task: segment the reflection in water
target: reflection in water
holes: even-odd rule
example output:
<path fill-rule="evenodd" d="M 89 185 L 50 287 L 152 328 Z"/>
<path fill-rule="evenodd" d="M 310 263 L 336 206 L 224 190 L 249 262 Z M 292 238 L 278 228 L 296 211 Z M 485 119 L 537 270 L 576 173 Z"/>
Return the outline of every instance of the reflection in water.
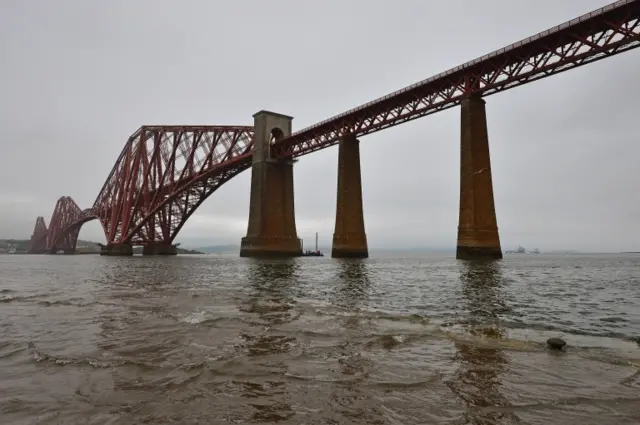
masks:
<path fill-rule="evenodd" d="M 457 340 L 455 344 L 457 352 L 454 358 L 461 365 L 454 381 L 449 383 L 450 389 L 463 400 L 469 409 L 465 414 L 466 423 L 481 425 L 498 424 L 515 424 L 522 423 L 519 418 L 509 411 L 500 409 L 500 406 L 510 406 L 509 402 L 501 392 L 501 384 L 500 376 L 508 367 L 506 356 L 494 341 L 505 338 L 505 331 L 500 322 L 499 314 L 506 309 L 501 291 L 502 277 L 499 261 L 465 261 L 460 275 L 464 306 L 468 316 L 462 323 L 474 341 Z"/>
<path fill-rule="evenodd" d="M 121 365 L 111 373 L 114 388 L 123 392 L 129 402 L 146 398 L 141 391 L 154 386 L 169 387 L 172 381 L 166 377 L 164 366 L 170 367 L 181 362 L 174 355 L 188 345 L 188 335 L 177 331 L 178 325 L 169 313 L 173 295 L 179 291 L 176 284 L 180 279 L 180 271 L 188 259 L 172 257 L 170 262 L 163 259 L 144 257 L 134 257 L 116 261 L 107 258 L 109 267 L 105 269 L 105 276 L 98 277 L 105 295 L 102 301 L 111 308 L 100 311 L 97 317 L 101 330 L 96 345 L 102 352 L 102 357 L 111 358 L 113 363 Z M 114 314 L 113 308 L 118 309 L 120 313 Z M 153 320 L 153 325 L 149 325 L 149 320 Z"/>
<path fill-rule="evenodd" d="M 179 281 L 181 278 L 180 274 L 186 264 L 191 259 L 182 257 L 169 258 L 169 261 L 165 258 L 135 256 L 131 257 L 122 257 L 121 261 L 107 263 L 108 267 L 104 271 L 104 276 L 100 279 L 116 287 L 128 286 L 140 289 L 150 287 L 164 287 L 169 284 Z M 107 262 L 112 259 L 109 257 L 102 257 L 103 261 Z"/>
<path fill-rule="evenodd" d="M 251 292 L 250 298 L 244 312 L 257 313 L 263 324 L 270 326 L 291 322 L 298 317 L 294 308 L 294 303 L 292 293 L 292 286 L 299 272 L 300 265 L 293 260 L 274 261 L 256 260 L 250 263 L 248 274 L 248 281 Z"/>
<path fill-rule="evenodd" d="M 248 279 L 251 295 L 247 305 L 241 309 L 248 313 L 255 313 L 260 320 L 252 326 L 258 328 L 259 334 L 242 333 L 249 357 L 265 356 L 264 366 L 273 377 L 282 377 L 288 370 L 285 355 L 297 344 L 296 337 L 274 333 L 273 327 L 296 320 L 299 315 L 294 309 L 294 302 L 290 293 L 292 284 L 299 271 L 299 265 L 293 260 L 272 261 L 260 260 L 251 260 L 248 272 Z M 253 421 L 264 423 L 275 423 L 287 420 L 295 415 L 290 403 L 281 401 L 292 398 L 287 394 L 287 384 L 278 378 L 236 382 L 243 397 L 259 399 L 261 403 L 248 403 L 255 409 L 252 416 Z"/>
<path fill-rule="evenodd" d="M 344 376 L 339 379 L 340 384 L 330 388 L 330 395 L 331 409 L 341 416 L 348 418 L 356 423 L 381 424 L 380 420 L 381 414 L 370 392 L 361 390 L 361 382 L 367 379 L 371 363 L 358 341 L 362 333 L 360 318 L 357 312 L 368 299 L 371 284 L 367 260 L 341 259 L 337 261 L 338 266 L 337 275 L 337 287 L 334 293 L 334 304 L 338 307 L 347 310 L 347 316 L 344 324 L 345 330 L 342 343 L 336 348 L 337 364 L 334 370 Z M 336 421 L 328 423 L 345 423 Z"/>
<path fill-rule="evenodd" d="M 362 260 L 338 260 L 338 272 L 337 274 L 338 288 L 336 292 L 336 304 L 340 307 L 351 310 L 355 310 L 359 308 L 362 303 L 368 296 L 368 292 L 371 286 L 367 262 Z"/>

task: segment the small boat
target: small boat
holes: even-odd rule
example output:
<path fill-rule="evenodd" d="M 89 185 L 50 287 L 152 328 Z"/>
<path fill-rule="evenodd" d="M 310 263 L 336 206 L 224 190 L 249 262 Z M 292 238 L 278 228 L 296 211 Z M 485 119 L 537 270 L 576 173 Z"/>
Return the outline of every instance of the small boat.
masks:
<path fill-rule="evenodd" d="M 315 250 L 316 251 L 307 250 L 305 251 L 303 250 L 302 256 L 317 257 L 324 257 L 324 255 L 318 248 L 318 234 L 316 231 Z"/>
<path fill-rule="evenodd" d="M 515 250 L 510 250 L 506 251 L 506 253 L 513 254 L 522 254 L 526 253 L 526 249 L 519 245 L 517 249 Z"/>

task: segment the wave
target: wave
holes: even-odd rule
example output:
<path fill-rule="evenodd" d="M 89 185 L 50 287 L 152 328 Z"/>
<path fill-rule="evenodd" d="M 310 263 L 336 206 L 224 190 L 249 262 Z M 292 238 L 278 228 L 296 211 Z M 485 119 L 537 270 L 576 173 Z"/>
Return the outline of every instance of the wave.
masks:
<path fill-rule="evenodd" d="M 38 302 L 39 305 L 47 307 L 59 305 L 84 307 L 94 305 L 99 303 L 92 301 L 88 301 L 82 298 L 69 298 L 71 299 L 53 300 L 43 300 Z"/>

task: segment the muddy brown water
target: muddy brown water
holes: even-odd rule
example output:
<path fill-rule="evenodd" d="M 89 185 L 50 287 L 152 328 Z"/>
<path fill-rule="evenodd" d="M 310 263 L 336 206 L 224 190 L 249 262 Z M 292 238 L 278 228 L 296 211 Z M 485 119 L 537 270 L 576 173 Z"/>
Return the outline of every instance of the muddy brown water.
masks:
<path fill-rule="evenodd" d="M 640 424 L 640 347 L 633 339 L 640 336 L 640 255 L 509 255 L 499 263 L 467 263 L 444 256 L 343 261 L 326 258 L 304 258 L 287 261 L 262 261 L 221 256 L 184 256 L 172 258 L 105 258 L 97 256 L 0 256 L 0 424 L 226 424 L 230 423 L 331 424 L 617 424 Z M 548 351 L 543 341 L 552 336 L 563 337 L 569 344 L 564 352 Z"/>

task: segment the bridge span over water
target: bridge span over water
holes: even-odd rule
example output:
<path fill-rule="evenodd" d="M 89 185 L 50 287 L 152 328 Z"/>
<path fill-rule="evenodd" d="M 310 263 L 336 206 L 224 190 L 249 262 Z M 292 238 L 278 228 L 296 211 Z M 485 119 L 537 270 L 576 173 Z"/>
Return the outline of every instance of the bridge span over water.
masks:
<path fill-rule="evenodd" d="M 83 209 L 68 195 L 57 201 L 48 226 L 42 216 L 37 218 L 28 253 L 74 253 L 81 225 L 95 219 L 101 223 L 107 242 L 101 253 L 105 255 L 133 255 L 133 246 L 142 246 L 145 255 L 176 255 L 174 240 L 187 220 L 208 197 L 233 177 L 250 168 L 252 173 L 248 230 L 241 243 L 240 256 L 297 256 L 303 253 L 295 225 L 293 168 L 295 158 L 339 144 L 336 220 L 332 252 L 333 257 L 367 257 L 368 249 L 363 214 L 359 149 L 359 141 L 363 136 L 456 106 L 461 109 L 460 164 L 460 196 L 457 258 L 502 258 L 502 252 L 495 212 L 485 102 L 487 96 L 640 47 L 640 0 L 621 0 L 584 15 L 301 130 L 293 132 L 292 117 L 264 110 L 255 114 L 253 126 L 206 125 L 202 126 L 143 126 L 131 135 L 91 207 Z"/>

